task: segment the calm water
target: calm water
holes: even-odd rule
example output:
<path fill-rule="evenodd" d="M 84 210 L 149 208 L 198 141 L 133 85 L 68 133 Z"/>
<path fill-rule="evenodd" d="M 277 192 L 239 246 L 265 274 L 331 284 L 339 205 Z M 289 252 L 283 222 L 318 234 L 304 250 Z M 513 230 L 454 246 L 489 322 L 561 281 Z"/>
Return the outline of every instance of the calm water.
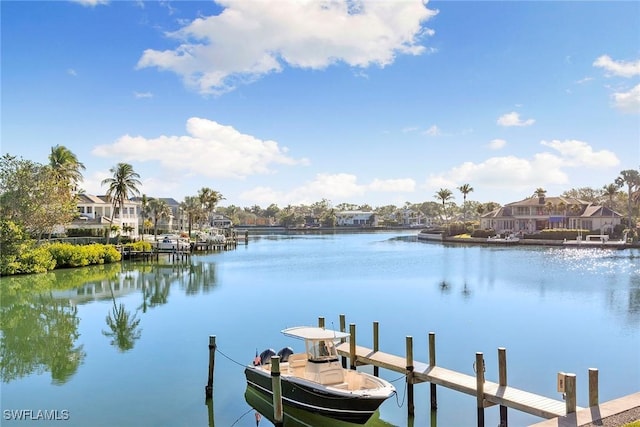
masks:
<path fill-rule="evenodd" d="M 337 327 L 340 313 L 357 326 L 358 343 L 371 346 L 371 322 L 379 320 L 381 350 L 404 355 L 405 336 L 413 335 L 415 360 L 427 361 L 427 333 L 436 332 L 437 364 L 472 375 L 475 352 L 485 352 L 486 379 L 497 382 L 497 347 L 506 347 L 510 385 L 553 398 L 562 398 L 556 391 L 556 373 L 561 371 L 577 373 L 578 405 L 587 406 L 587 369 L 594 366 L 600 369 L 600 400 L 604 401 L 640 390 L 640 251 L 446 246 L 415 241 L 414 234 L 382 233 L 339 235 L 262 236 L 230 252 L 193 257 L 191 265 L 129 263 L 2 280 L 1 321 L 2 425 L 119 426 L 256 426 L 254 412 L 247 402 L 243 369 L 236 362 L 249 363 L 257 350 L 299 345 L 278 333 L 285 327 L 317 323 L 318 316 L 324 316 L 328 327 Z M 476 425 L 475 398 L 438 387 L 437 426 Z M 377 425 L 407 426 L 403 381 L 394 382 L 399 394 L 382 405 Z M 216 358 L 214 405 L 206 406 L 203 396 L 207 377 L 209 335 L 216 335 L 220 352 Z M 68 420 L 44 423 L 7 420 L 7 410 L 56 410 Z M 416 426 L 430 425 L 429 386 L 423 383 L 415 386 Z M 542 420 L 510 409 L 509 425 L 520 426 Z M 498 408 L 486 409 L 486 426 L 498 425 Z M 398 374 L 381 370 L 381 376 L 396 381 Z M 263 417 L 260 426 L 272 425 Z"/>

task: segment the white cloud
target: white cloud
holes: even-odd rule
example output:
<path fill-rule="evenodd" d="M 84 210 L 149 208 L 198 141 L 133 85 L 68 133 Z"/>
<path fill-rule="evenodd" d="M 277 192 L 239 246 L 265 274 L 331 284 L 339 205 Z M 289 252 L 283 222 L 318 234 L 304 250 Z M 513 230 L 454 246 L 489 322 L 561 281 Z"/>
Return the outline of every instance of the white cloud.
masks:
<path fill-rule="evenodd" d="M 68 69 L 67 70 L 67 74 L 72 76 L 75 77 L 77 76 L 77 73 L 75 69 L 70 68 Z"/>
<path fill-rule="evenodd" d="M 341 62 L 353 67 L 365 68 L 374 64 L 383 67 L 392 63 L 399 54 L 418 55 L 428 51 L 420 44 L 421 38 L 432 35 L 434 31 L 423 28 L 423 23 L 438 12 L 428 9 L 422 0 L 394 2 L 332 0 L 319 2 L 314 0 L 280 0 L 275 7 L 270 1 L 219 0 L 219 4 L 225 8 L 221 14 L 196 19 L 179 30 L 167 35 L 181 43 L 176 49 L 160 51 L 152 49 L 145 50 L 138 63 L 138 68 L 151 67 L 172 71 L 183 77 L 186 84 L 204 94 L 217 94 L 232 90 L 237 83 L 253 80 L 269 73 L 281 71 L 284 64 L 294 67 L 320 69 Z"/>
<path fill-rule="evenodd" d="M 507 141 L 503 139 L 493 139 L 489 144 L 489 148 L 493 150 L 497 150 L 502 148 L 507 145 Z"/>
<path fill-rule="evenodd" d="M 415 191 L 416 183 L 413 179 L 406 178 L 404 179 L 388 179 L 386 180 L 376 179 L 370 184 L 368 186 L 369 189 L 374 191 L 389 192 L 411 192 Z"/>
<path fill-rule="evenodd" d="M 286 191 L 279 191 L 269 187 L 260 186 L 244 192 L 240 194 L 240 198 L 254 203 L 271 204 L 309 204 L 324 198 L 336 203 L 351 201 L 355 198 L 361 197 L 370 192 L 389 192 L 409 193 L 415 191 L 416 184 L 413 179 L 375 179 L 368 184 L 359 184 L 356 175 L 345 173 L 328 174 L 324 173 L 319 173 L 310 181 Z"/>
<path fill-rule="evenodd" d="M 119 161 L 134 162 L 157 162 L 166 169 L 183 172 L 189 175 L 198 175 L 206 177 L 219 177 L 242 178 L 250 175 L 272 173 L 271 166 L 277 164 L 289 165 L 308 164 L 307 159 L 295 159 L 287 155 L 287 148 L 279 146 L 276 141 L 264 140 L 242 133 L 230 126 L 226 126 L 210 120 L 194 117 L 187 120 L 187 135 L 179 136 L 162 136 L 155 138 L 135 137 L 127 135 L 121 137 L 112 144 L 96 146 L 91 153 L 95 155 L 105 157 L 117 157 Z"/>
<path fill-rule="evenodd" d="M 640 60 L 634 61 L 614 61 L 609 55 L 603 55 L 594 60 L 593 66 L 605 69 L 610 75 L 625 77 L 632 77 L 640 74 Z"/>
<path fill-rule="evenodd" d="M 447 172 L 429 175 L 426 183 L 428 188 L 435 189 L 442 187 L 456 187 L 462 183 L 471 182 L 477 187 L 521 191 L 529 191 L 533 188 L 555 184 L 568 184 L 569 180 L 565 169 L 570 167 L 603 168 L 610 168 L 618 165 L 620 161 L 613 153 L 607 150 L 594 151 L 592 147 L 585 142 L 574 140 L 559 141 L 541 141 L 542 145 L 553 149 L 556 153 L 544 152 L 538 153 L 529 159 L 513 156 L 492 157 L 480 163 L 466 162 L 452 168 Z"/>
<path fill-rule="evenodd" d="M 594 151 L 592 147 L 585 142 L 576 140 L 566 140 L 564 141 L 556 140 L 550 141 L 541 141 L 541 144 L 554 149 L 560 153 L 565 166 L 586 167 L 606 167 L 617 166 L 620 162 L 616 155 L 612 151 L 606 150 Z"/>
<path fill-rule="evenodd" d="M 423 134 L 431 136 L 437 136 L 442 135 L 442 133 L 440 129 L 437 125 L 432 125 L 432 126 L 427 129 L 427 130 L 423 132 Z"/>
<path fill-rule="evenodd" d="M 619 92 L 612 95 L 614 102 L 615 107 L 624 112 L 633 113 L 640 113 L 640 83 L 627 92 Z"/>
<path fill-rule="evenodd" d="M 153 97 L 153 94 L 150 92 L 135 92 L 134 90 L 134 96 L 136 99 L 151 98 Z"/>
<path fill-rule="evenodd" d="M 534 119 L 521 120 L 518 112 L 511 112 L 505 114 L 498 118 L 497 123 L 499 125 L 507 127 L 516 126 L 529 126 L 536 122 Z"/>
<path fill-rule="evenodd" d="M 100 5 L 105 5 L 109 3 L 109 0 L 69 0 L 73 2 L 80 4 L 84 6 L 93 7 Z"/>

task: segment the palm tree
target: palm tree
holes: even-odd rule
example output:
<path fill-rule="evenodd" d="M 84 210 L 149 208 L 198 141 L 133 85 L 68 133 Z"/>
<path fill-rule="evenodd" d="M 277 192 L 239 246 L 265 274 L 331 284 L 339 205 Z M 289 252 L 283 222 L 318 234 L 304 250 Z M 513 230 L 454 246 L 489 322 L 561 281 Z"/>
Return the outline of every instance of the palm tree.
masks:
<path fill-rule="evenodd" d="M 124 163 L 119 163 L 110 169 L 113 177 L 104 179 L 100 185 L 108 185 L 107 194 L 107 199 L 113 201 L 113 209 L 111 219 L 112 224 L 115 217 L 117 206 L 120 214 L 125 202 L 129 197 L 129 195 L 139 195 L 138 186 L 142 185 L 139 180 L 140 176 L 135 172 L 130 164 Z"/>
<path fill-rule="evenodd" d="M 436 198 L 442 201 L 442 209 L 445 220 L 447 219 L 446 211 L 446 207 L 445 203 L 450 200 L 454 198 L 453 195 L 452 191 L 448 189 L 442 189 L 442 188 L 433 196 Z"/>
<path fill-rule="evenodd" d="M 632 202 L 634 189 L 640 187 L 640 173 L 636 170 L 631 169 L 629 170 L 624 170 L 620 172 L 620 176 L 615 179 L 615 184 L 620 188 L 626 184 L 628 188 L 628 227 L 633 229 L 632 214 Z"/>
<path fill-rule="evenodd" d="M 48 158 L 49 160 L 49 165 L 53 172 L 55 179 L 70 190 L 75 189 L 78 183 L 82 181 L 83 177 L 81 171 L 85 170 L 83 163 L 79 162 L 75 154 L 65 147 L 60 145 L 57 145 L 51 148 L 51 152 Z"/>
<path fill-rule="evenodd" d="M 201 206 L 200 201 L 198 197 L 186 196 L 181 204 L 180 202 L 180 207 L 184 213 L 187 217 L 188 227 L 188 233 L 190 237 L 191 235 L 192 226 L 194 222 L 198 222 L 203 215 Z"/>
<path fill-rule="evenodd" d="M 221 193 L 218 192 L 207 187 L 202 187 L 198 192 L 198 198 L 201 204 L 202 208 L 206 213 L 207 218 L 215 209 L 216 205 L 219 201 L 224 199 Z"/>
<path fill-rule="evenodd" d="M 466 200 L 467 196 L 470 192 L 474 191 L 473 187 L 470 186 L 470 184 L 463 184 L 463 185 L 457 188 L 463 195 L 463 221 L 466 222 Z"/>
<path fill-rule="evenodd" d="M 609 201 L 609 208 L 611 211 L 612 220 L 611 227 L 611 231 L 613 231 L 613 219 L 614 215 L 613 204 L 613 199 L 619 191 L 619 189 L 618 185 L 614 183 L 610 183 L 610 184 L 603 186 L 603 195 L 607 197 Z"/>
<path fill-rule="evenodd" d="M 149 207 L 152 220 L 153 218 L 154 235 L 154 239 L 157 238 L 157 225 L 159 220 L 165 217 L 169 217 L 171 214 L 171 210 L 167 203 L 163 200 L 159 199 L 151 199 L 149 202 Z"/>
<path fill-rule="evenodd" d="M 149 209 L 148 203 L 148 199 L 146 194 L 142 194 L 141 201 L 140 214 L 142 221 L 142 239 L 144 242 L 145 227 L 146 219 Z"/>

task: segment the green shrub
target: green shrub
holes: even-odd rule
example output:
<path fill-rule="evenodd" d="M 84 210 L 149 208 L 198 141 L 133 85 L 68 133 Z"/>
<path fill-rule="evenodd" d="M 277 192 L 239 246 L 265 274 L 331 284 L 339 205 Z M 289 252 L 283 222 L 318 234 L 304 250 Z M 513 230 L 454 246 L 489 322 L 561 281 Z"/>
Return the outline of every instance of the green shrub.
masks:
<path fill-rule="evenodd" d="M 104 257 L 104 262 L 107 263 L 117 262 L 121 260 L 121 253 L 112 245 L 105 245 L 104 247 L 103 245 L 104 251 L 103 255 Z"/>
<path fill-rule="evenodd" d="M 56 267 L 56 261 L 46 247 L 40 246 L 24 252 L 19 258 L 19 262 L 20 266 L 18 270 L 15 274 L 20 274 L 43 273 L 53 269 Z"/>

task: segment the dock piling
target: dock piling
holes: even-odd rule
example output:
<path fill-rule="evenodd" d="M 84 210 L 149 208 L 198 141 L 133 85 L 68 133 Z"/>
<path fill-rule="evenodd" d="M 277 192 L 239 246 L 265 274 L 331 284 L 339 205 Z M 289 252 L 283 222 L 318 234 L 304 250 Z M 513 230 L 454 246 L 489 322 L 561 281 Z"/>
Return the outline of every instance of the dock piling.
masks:
<path fill-rule="evenodd" d="M 413 340 L 412 336 L 406 336 L 406 378 L 407 388 L 408 416 L 413 417 L 415 413 L 414 398 L 414 389 L 413 372 L 414 368 L 413 347 Z"/>
<path fill-rule="evenodd" d="M 589 368 L 588 372 L 589 374 L 589 407 L 597 406 L 599 405 L 598 386 L 598 368 Z"/>
<path fill-rule="evenodd" d="M 345 314 L 340 314 L 339 317 L 339 324 L 340 332 L 346 332 L 346 318 Z M 342 367 L 346 369 L 346 358 L 342 355 L 341 360 Z M 345 338 L 341 338 L 340 342 L 343 343 L 345 342 Z"/>
<path fill-rule="evenodd" d="M 507 370 L 506 353 L 506 349 L 501 346 L 498 350 L 499 386 L 503 387 L 507 387 Z M 500 405 L 500 422 L 499 427 L 508 427 L 507 407 L 503 405 Z"/>
<path fill-rule="evenodd" d="M 373 325 L 373 351 L 375 352 L 379 351 L 379 322 L 374 320 Z M 379 367 L 374 365 L 373 370 L 373 375 L 377 377 L 379 376 Z"/>
<path fill-rule="evenodd" d="M 566 414 L 575 413 L 576 411 L 576 375 L 572 373 L 567 373 L 569 374 L 565 374 L 565 388 L 566 398 L 565 402 L 566 406 Z"/>
<path fill-rule="evenodd" d="M 282 392 L 280 370 L 280 356 L 271 356 L 271 372 L 272 384 L 273 396 L 274 418 L 274 426 L 283 426 L 283 411 Z"/>
<path fill-rule="evenodd" d="M 349 341 L 350 347 L 350 369 L 355 370 L 356 368 L 356 325 L 352 323 L 348 326 L 350 326 L 350 343 Z"/>
<path fill-rule="evenodd" d="M 436 366 L 435 340 L 435 332 L 429 332 L 428 337 L 428 347 L 429 363 L 429 367 L 432 368 Z M 431 410 L 433 411 L 437 410 L 437 404 L 436 383 L 430 383 L 430 398 Z"/>
<path fill-rule="evenodd" d="M 484 375 L 484 361 L 482 352 L 477 352 L 476 355 L 474 364 L 476 373 L 476 383 L 477 391 L 476 389 L 477 405 L 477 427 L 484 427 L 484 384 L 485 380 Z"/>
<path fill-rule="evenodd" d="M 216 345 L 216 337 L 217 336 L 213 335 L 209 337 L 209 361 L 208 376 L 208 380 L 207 384 L 205 388 L 205 396 L 207 400 L 213 397 L 213 385 L 214 375 L 215 355 L 217 346 Z"/>

